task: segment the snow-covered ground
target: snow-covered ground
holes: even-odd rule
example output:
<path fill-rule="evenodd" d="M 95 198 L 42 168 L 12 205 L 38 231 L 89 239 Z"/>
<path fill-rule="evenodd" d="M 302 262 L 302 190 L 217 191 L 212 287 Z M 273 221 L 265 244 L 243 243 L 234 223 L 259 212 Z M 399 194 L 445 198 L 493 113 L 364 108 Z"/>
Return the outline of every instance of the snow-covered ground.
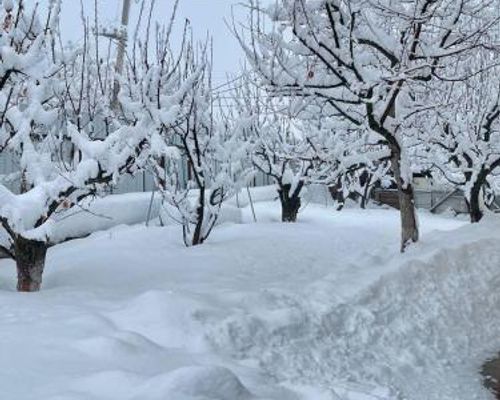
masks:
<path fill-rule="evenodd" d="M 422 241 L 403 255 L 398 254 L 398 215 L 396 211 L 346 209 L 341 212 L 309 203 L 297 224 L 279 224 L 279 209 L 275 202 L 256 203 L 258 223 L 253 223 L 249 207 L 243 210 L 243 224 L 223 224 L 205 245 L 185 249 L 178 227 L 122 226 L 50 248 L 42 293 L 22 294 L 14 293 L 15 271 L 11 261 L 0 260 L 0 400 L 396 400 L 464 400 L 492 398 L 482 386 L 478 368 L 487 357 L 500 349 L 500 228 L 500 221 L 494 219 L 472 226 L 457 220 L 421 213 Z"/>

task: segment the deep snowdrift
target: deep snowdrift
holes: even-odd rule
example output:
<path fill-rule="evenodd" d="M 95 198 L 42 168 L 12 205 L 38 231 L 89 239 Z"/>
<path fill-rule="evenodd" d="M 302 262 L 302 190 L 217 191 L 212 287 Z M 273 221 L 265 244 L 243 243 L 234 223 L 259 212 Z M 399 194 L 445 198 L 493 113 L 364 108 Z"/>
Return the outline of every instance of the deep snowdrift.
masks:
<path fill-rule="evenodd" d="M 500 222 L 495 220 L 474 226 L 422 213 L 423 240 L 403 256 L 398 253 L 398 213 L 384 210 L 345 210 L 338 214 L 331 209 L 309 204 L 297 224 L 278 224 L 279 210 L 275 203 L 261 203 L 257 205 L 258 224 L 251 223 L 250 210 L 244 209 L 245 224 L 220 226 L 206 245 L 187 249 L 182 244 L 179 228 L 120 227 L 50 249 L 43 291 L 37 294 L 15 294 L 14 268 L 10 261 L 0 261 L 0 398 L 22 400 L 129 400 L 230 400 L 271 399 L 276 400 L 487 399 L 492 397 L 482 388 L 478 368 L 487 356 L 500 350 L 500 250 L 495 237 L 500 234 Z"/>

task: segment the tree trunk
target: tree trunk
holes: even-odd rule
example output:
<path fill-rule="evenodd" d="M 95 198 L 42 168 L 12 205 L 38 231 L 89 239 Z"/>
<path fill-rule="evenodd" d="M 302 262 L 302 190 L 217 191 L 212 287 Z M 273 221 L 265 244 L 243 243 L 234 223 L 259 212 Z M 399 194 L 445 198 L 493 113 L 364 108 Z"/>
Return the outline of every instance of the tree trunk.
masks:
<path fill-rule="evenodd" d="M 204 221 L 205 217 L 205 189 L 203 186 L 200 190 L 198 200 L 198 206 L 196 210 L 196 221 L 194 230 L 190 245 L 195 246 L 203 243 L 205 239 L 203 232 Z"/>
<path fill-rule="evenodd" d="M 482 219 L 483 215 L 483 211 L 481 210 L 480 201 L 481 188 L 486 181 L 486 179 L 489 173 L 489 170 L 482 168 L 477 177 L 471 188 L 470 197 L 468 203 L 469 212 L 471 223 L 477 223 Z"/>
<path fill-rule="evenodd" d="M 296 189 L 290 196 L 291 184 L 285 184 L 280 186 L 280 188 L 278 191 L 281 204 L 282 212 L 282 222 L 296 222 L 298 213 L 301 206 L 300 189 L 298 190 Z"/>
<path fill-rule="evenodd" d="M 369 191 L 370 186 L 371 176 L 367 171 L 363 171 L 360 176 L 359 179 L 359 183 L 362 190 L 359 192 L 360 200 L 360 207 L 361 209 L 365 209 L 367 204 L 368 199 L 367 199 Z"/>
<path fill-rule="evenodd" d="M 360 207 L 363 209 L 365 209 L 369 201 L 370 194 L 371 188 L 371 183 L 373 176 L 372 174 L 368 173 L 365 170 L 364 175 L 365 176 L 361 175 L 360 182 L 364 188 L 363 192 L 361 196 L 361 200 Z"/>
<path fill-rule="evenodd" d="M 367 186 L 364 190 L 363 194 L 361 195 L 360 206 L 361 209 L 366 209 L 367 205 L 369 201 L 369 194 L 370 188 Z"/>
<path fill-rule="evenodd" d="M 479 202 L 479 195 L 480 191 L 478 189 L 477 191 L 473 189 L 470 195 L 470 201 L 468 202 L 470 219 L 471 223 L 476 223 L 480 221 L 482 219 L 483 215 Z"/>
<path fill-rule="evenodd" d="M 45 242 L 28 239 L 18 236 L 15 240 L 14 244 L 18 279 L 17 290 L 21 292 L 35 292 L 40 290 L 47 251 L 47 245 Z"/>
<path fill-rule="evenodd" d="M 336 184 L 328 187 L 328 189 L 333 200 L 338 203 L 337 207 L 337 211 L 341 211 L 345 204 L 345 201 L 342 188 L 341 178 L 339 178 Z"/>
<path fill-rule="evenodd" d="M 413 187 L 411 182 L 405 182 L 401 174 L 401 151 L 393 149 L 392 152 L 391 163 L 394 176 L 397 185 L 401 223 L 401 252 L 404 252 L 407 246 L 412 242 L 417 242 L 419 238 L 419 234 L 415 208 Z"/>

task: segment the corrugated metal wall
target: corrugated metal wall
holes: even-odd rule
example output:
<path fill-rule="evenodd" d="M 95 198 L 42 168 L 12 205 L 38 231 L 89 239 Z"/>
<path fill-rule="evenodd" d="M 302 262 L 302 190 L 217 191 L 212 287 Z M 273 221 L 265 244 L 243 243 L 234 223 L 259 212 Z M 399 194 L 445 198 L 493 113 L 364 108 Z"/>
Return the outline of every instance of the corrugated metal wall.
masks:
<path fill-rule="evenodd" d="M 110 191 L 111 193 L 118 194 L 138 192 L 148 192 L 153 190 L 155 186 L 154 178 L 151 173 L 144 171 L 133 176 L 129 175 L 126 175 L 120 178 L 118 184 L 113 186 Z M 13 174 L 19 171 L 19 161 L 13 154 L 7 152 L 3 153 L 0 153 L 0 175 L 8 175 Z M 259 172 L 250 183 L 250 186 L 262 186 L 272 184 L 270 177 Z M 19 177 L 2 182 L 8 189 L 15 193 L 19 193 L 20 187 L 20 182 Z M 187 180 L 187 165 L 183 165 L 181 173 L 183 179 Z"/>
<path fill-rule="evenodd" d="M 19 161 L 13 154 L 5 152 L 7 153 L 0 153 L 0 175 L 8 176 L 9 175 L 14 174 L 19 171 Z M 12 179 L 3 180 L 2 183 L 10 190 L 15 193 L 19 193 L 20 189 L 20 182 L 19 177 L 11 177 Z"/>
<path fill-rule="evenodd" d="M 131 193 L 136 192 L 148 192 L 154 190 L 155 184 L 153 176 L 148 172 L 144 171 L 137 174 L 133 176 L 128 175 L 121 177 L 121 178 L 117 185 L 113 186 L 111 192 L 115 194 Z"/>

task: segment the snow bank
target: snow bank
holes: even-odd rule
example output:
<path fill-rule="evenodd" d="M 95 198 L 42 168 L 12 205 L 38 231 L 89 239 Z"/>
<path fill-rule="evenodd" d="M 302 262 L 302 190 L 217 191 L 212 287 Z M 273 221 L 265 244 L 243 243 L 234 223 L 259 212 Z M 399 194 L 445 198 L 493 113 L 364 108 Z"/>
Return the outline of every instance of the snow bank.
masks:
<path fill-rule="evenodd" d="M 272 201 L 278 199 L 278 193 L 275 185 L 270 185 L 266 186 L 253 187 L 249 188 L 251 199 L 254 203 L 263 202 L 267 202 Z M 229 199 L 226 203 L 238 207 L 246 207 L 250 205 L 250 200 L 247 189 L 241 189 L 238 194 Z"/>
<path fill-rule="evenodd" d="M 53 217 L 53 222 L 50 226 L 50 230 L 52 241 L 56 243 L 66 239 L 84 237 L 95 232 L 105 230 L 121 225 L 132 225 L 146 222 L 149 207 L 152 206 L 151 211 L 151 219 L 157 218 L 161 207 L 161 201 L 157 195 L 151 203 L 151 193 L 129 193 L 127 194 L 111 195 L 101 198 L 92 199 L 80 207 L 75 207 L 64 213 L 58 214 Z M 2 229 L 0 232 L 0 243 L 8 248 L 9 238 L 6 232 Z M 0 259 L 5 255 L 0 254 Z"/>
<path fill-rule="evenodd" d="M 333 205 L 335 204 L 326 186 L 315 184 L 303 188 L 301 194 L 304 204 L 311 203 L 319 204 L 327 206 Z M 276 201 L 279 199 L 276 185 L 270 185 L 266 186 L 254 187 L 249 188 L 251 198 L 254 203 Z M 242 189 L 238 194 L 238 196 L 234 196 L 226 202 L 226 203 L 239 207 L 247 207 L 250 203 L 247 189 Z"/>
<path fill-rule="evenodd" d="M 193 367 L 186 367 L 177 369 L 165 375 L 158 376 L 143 385 L 143 388 L 138 390 L 150 400 L 164 400 L 166 397 L 181 400 L 211 399 L 224 400 L 248 400 L 253 397 L 249 391 L 245 388 L 237 377 L 227 368 L 210 366 L 197 366 Z M 149 388 L 155 387 L 153 393 Z"/>
<path fill-rule="evenodd" d="M 216 225 L 220 225 L 226 223 L 242 223 L 242 213 L 241 209 L 231 204 L 223 203 L 220 210 L 217 221 Z M 178 210 L 174 207 L 165 203 L 161 206 L 160 215 L 161 219 L 161 223 L 165 225 L 180 225 L 181 216 Z"/>
<path fill-rule="evenodd" d="M 142 223 L 146 221 L 148 210 L 151 203 L 151 192 L 132 193 L 112 195 L 102 198 L 96 198 L 81 208 L 76 208 L 55 218 L 55 222 L 52 226 L 54 241 L 61 241 L 68 238 L 82 237 L 94 232 L 108 229 L 123 224 L 130 225 Z M 243 223 L 243 218 L 241 208 L 246 207 L 250 204 L 247 190 L 242 190 L 238 195 L 231 198 L 223 204 L 217 225 L 227 223 Z M 162 211 L 161 196 L 157 193 L 153 199 L 150 219 L 155 220 L 161 213 L 163 222 L 167 224 L 176 224 L 177 212 L 170 207 L 167 212 Z M 275 185 L 250 188 L 251 196 L 254 203 L 266 202 L 276 200 L 278 196 Z M 324 198 L 325 194 L 319 186 L 310 191 L 304 191 L 306 201 L 324 204 L 332 204 L 329 200 Z"/>
<path fill-rule="evenodd" d="M 98 372 L 78 381 L 74 384 L 74 389 L 82 391 L 96 399 L 116 398 L 117 394 L 121 395 L 123 399 L 132 399 L 163 400 L 167 399 L 184 400 L 250 400 L 254 398 L 231 371 L 223 367 L 205 366 L 192 366 L 180 368 L 168 373 L 158 375 L 144 381 L 140 375 L 119 371 Z"/>
<path fill-rule="evenodd" d="M 488 356 L 496 355 L 500 346 L 500 295 L 498 288 L 500 281 L 500 248 L 490 233 L 500 231 L 500 222 L 495 222 L 477 227 L 467 227 L 453 234 L 431 236 L 440 244 L 439 248 L 428 242 L 414 249 L 403 261 L 395 260 L 387 266 L 387 272 L 349 296 L 335 273 L 307 286 L 298 295 L 287 293 L 265 293 L 266 313 L 259 309 L 236 316 L 232 315 L 214 329 L 211 338 L 219 350 L 241 359 L 256 358 L 265 371 L 281 382 L 292 382 L 297 386 L 330 388 L 338 397 L 331 398 L 442 400 L 449 399 L 488 399 L 492 397 L 482 386 L 479 369 Z"/>
<path fill-rule="evenodd" d="M 106 197 L 93 200 L 87 205 L 80 209 L 76 208 L 55 218 L 55 222 L 53 228 L 55 241 L 59 241 L 68 238 L 81 237 L 100 230 L 104 230 L 122 224 L 127 224 L 131 225 L 145 222 L 150 204 L 151 200 L 151 193 L 133 193 L 114 195 L 110 195 Z M 160 199 L 156 195 L 152 203 L 151 218 L 155 218 L 159 215 Z"/>

